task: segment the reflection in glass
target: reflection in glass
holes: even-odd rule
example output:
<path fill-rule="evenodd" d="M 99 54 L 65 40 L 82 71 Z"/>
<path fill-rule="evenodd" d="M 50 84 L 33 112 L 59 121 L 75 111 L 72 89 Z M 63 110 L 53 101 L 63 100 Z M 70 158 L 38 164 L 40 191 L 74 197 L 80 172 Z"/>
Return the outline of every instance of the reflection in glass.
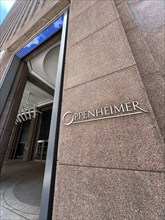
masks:
<path fill-rule="evenodd" d="M 45 41 L 52 36 L 61 29 L 62 29 L 63 21 L 64 16 L 62 16 L 64 15 L 60 16 L 57 20 L 52 23 L 40 33 L 32 40 L 16 53 L 17 57 L 22 58 L 25 56 L 41 44 Z"/>

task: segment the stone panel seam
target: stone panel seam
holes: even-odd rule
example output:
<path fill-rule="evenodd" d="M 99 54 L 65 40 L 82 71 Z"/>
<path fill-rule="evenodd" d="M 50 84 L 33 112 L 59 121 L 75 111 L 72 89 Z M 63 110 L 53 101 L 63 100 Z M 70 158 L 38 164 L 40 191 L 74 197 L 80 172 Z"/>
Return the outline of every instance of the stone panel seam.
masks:
<path fill-rule="evenodd" d="M 161 26 L 158 27 L 150 31 L 144 31 L 148 34 L 150 34 L 155 31 L 158 30 L 158 29 L 163 27 L 164 26 L 165 26 L 165 25 L 161 25 Z M 140 32 L 141 32 L 141 31 L 138 26 L 137 24 L 136 26 L 130 29 L 124 31 L 127 33 L 130 31 L 131 31 L 137 28 Z M 124 25 L 123 24 L 123 26 L 124 26 Z"/>
<path fill-rule="evenodd" d="M 124 30 L 126 34 L 126 36 L 128 32 L 133 30 L 139 27 L 137 26 L 134 27 L 127 30 Z"/>
<path fill-rule="evenodd" d="M 165 174 L 165 170 L 153 170 L 137 169 L 131 169 L 123 168 L 109 167 L 95 166 L 85 165 L 71 164 L 59 163 L 61 162 L 57 163 L 60 165 L 58 166 L 65 166 L 72 167 L 87 168 L 102 169 L 113 170 L 126 171 L 145 172 L 156 173 L 160 173 Z"/>
<path fill-rule="evenodd" d="M 78 86 L 82 86 L 83 85 L 94 81 L 105 77 L 116 73 L 121 71 L 126 70 L 132 67 L 137 66 L 136 62 L 135 64 L 129 66 L 122 69 L 120 69 L 110 73 L 104 75 L 91 80 L 85 82 L 74 86 L 69 88 L 63 89 L 66 91 L 70 90 L 71 89 L 77 88 Z"/>
<path fill-rule="evenodd" d="M 127 30 L 126 29 L 124 23 L 123 25 L 121 14 L 120 15 L 118 7 L 116 7 L 119 14 L 119 18 L 121 19 L 121 22 L 123 26 L 125 33 L 131 49 L 131 51 L 135 59 L 136 57 L 135 52 L 133 48 L 132 49 L 132 44 L 130 42 L 128 34 L 130 33 L 130 31 L 136 30 L 140 32 L 141 37 L 142 37 L 144 42 L 145 42 L 147 48 L 154 61 L 154 62 L 158 68 L 157 62 L 156 62 L 154 57 L 153 56 L 153 55 L 146 39 L 144 35 L 140 29 L 139 29 L 138 25 L 135 27 L 131 29 Z M 135 60 L 135 61 L 137 64 L 137 67 L 139 71 L 139 74 L 140 76 L 145 89 L 146 89 L 146 87 L 145 82 L 144 84 L 144 79 L 143 79 L 141 71 L 139 69 L 139 63 L 137 63 L 136 59 Z M 157 118 L 155 115 L 155 114 L 154 110 L 153 112 L 155 119 L 156 122 L 158 126 L 161 137 L 163 138 L 163 135 L 160 129 L 160 127 L 158 123 Z M 153 110 L 151 99 L 147 91 L 147 89 L 146 92 L 146 93 L 150 104 Z M 147 34 L 149 34 L 153 32 L 155 30 L 163 26 L 164 25 L 162 25 L 157 28 L 153 30 L 152 30 L 149 32 L 146 31 Z M 129 3 L 125 1 L 125 2 L 129 8 L 129 9 L 131 12 L 132 15 L 132 12 L 130 8 Z M 158 69 L 159 70 L 155 72 L 155 71 L 150 72 L 150 74 L 158 72 L 160 72 L 160 71 L 159 67 Z M 163 141 L 165 142 L 165 137 Z M 121 3 L 123 3 L 122 1 Z"/>
<path fill-rule="evenodd" d="M 144 38 L 142 33 L 139 29 L 138 26 L 133 29 L 128 30 L 126 33 L 127 38 L 130 43 L 129 38 L 127 35 L 129 32 L 130 31 L 134 30 L 135 29 L 139 30 L 141 35 L 143 38 L 143 40 L 146 44 L 146 46 L 148 50 L 149 51 L 152 58 L 153 58 L 154 62 L 158 69 L 159 70 L 154 71 L 150 71 L 150 74 L 160 73 L 160 70 L 158 66 L 157 67 L 157 62 L 156 62 L 154 57 L 153 56 L 152 51 L 151 53 L 151 48 L 149 47 L 147 42 L 145 38 Z M 145 80 L 143 79 L 141 71 L 139 69 L 139 63 L 136 62 L 136 64 L 140 74 L 140 76 L 142 80 L 144 86 L 146 90 L 148 98 L 149 101 L 151 106 L 152 106 L 152 102 L 150 101 L 151 99 L 149 95 L 148 94 L 148 90 L 146 86 Z M 132 44 L 130 44 L 130 47 L 133 54 L 134 58 L 136 58 L 134 50 L 132 48 Z M 157 121 L 157 117 L 155 115 L 156 121 Z M 161 128 L 158 124 L 159 129 Z M 153 110 L 154 114 L 154 115 L 156 114 L 155 113 Z M 164 79 L 163 82 L 165 83 Z M 159 132 L 162 134 L 161 131 Z M 163 77 L 162 74 L 161 76 Z M 161 135 L 162 136 L 163 138 L 163 135 Z M 136 61 L 136 59 L 134 60 Z"/>
<path fill-rule="evenodd" d="M 113 24 L 113 23 L 117 21 L 121 21 L 119 17 L 118 18 L 111 22 L 107 24 L 99 29 L 88 35 L 84 38 L 82 39 L 78 42 L 67 48 L 67 50 L 69 50 L 74 47 L 78 44 L 87 39 L 87 38 L 92 36 L 98 32 L 102 30 L 108 26 Z"/>
<path fill-rule="evenodd" d="M 141 3 L 142 2 L 134 2 L 134 0 L 132 2 L 129 0 L 128 4 L 132 6 L 133 5 L 137 5 Z M 150 1 L 161 1 L 159 0 L 147 0 Z M 126 1 L 127 0 L 125 0 L 125 1 Z"/>
<path fill-rule="evenodd" d="M 131 10 L 130 9 L 127 2 L 125 1 L 127 0 L 122 1 L 124 2 L 120 2 L 117 6 L 116 4 L 116 8 L 118 12 L 120 18 L 125 32 L 126 33 L 130 30 L 132 30 L 136 28 L 137 27 L 138 27 L 137 21 L 136 23 L 135 20 Z M 133 17 L 127 21 L 127 23 L 132 22 L 133 22 L 133 26 L 135 26 L 131 28 L 129 27 L 124 27 L 127 25 L 123 23 L 126 23 L 124 22 L 123 21 L 124 15 L 122 15 L 122 11 L 125 6 L 127 7 L 127 10 L 129 10 L 130 14 L 129 16 Z M 123 13 L 127 16 L 126 17 L 128 16 L 127 13 L 128 12 Z"/>
<path fill-rule="evenodd" d="M 149 31 L 146 30 L 145 32 L 148 34 L 149 34 L 157 30 L 163 28 L 161 27 L 165 26 L 165 24 L 164 24 L 160 25 L 160 26 Z"/>
<path fill-rule="evenodd" d="M 82 15 L 84 13 L 89 9 L 94 6 L 94 5 L 98 3 L 99 0 L 98 0 L 90 6 L 79 14 L 73 18 L 68 21 L 70 22 L 74 20 L 78 17 Z"/>
<path fill-rule="evenodd" d="M 121 2 L 117 3 L 116 2 L 115 0 L 114 1 L 115 5 L 118 6 L 123 3 L 125 2 L 125 0 Z"/>

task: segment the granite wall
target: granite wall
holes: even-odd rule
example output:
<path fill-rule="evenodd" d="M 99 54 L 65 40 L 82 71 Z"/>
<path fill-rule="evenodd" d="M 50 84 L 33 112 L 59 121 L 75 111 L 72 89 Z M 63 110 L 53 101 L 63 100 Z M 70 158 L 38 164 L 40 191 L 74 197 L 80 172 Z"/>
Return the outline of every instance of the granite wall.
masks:
<path fill-rule="evenodd" d="M 144 109 L 148 110 L 148 113 L 71 125 L 66 127 L 61 119 L 60 127 L 59 148 L 53 219 L 63 220 L 78 219 L 88 220 L 92 219 L 135 220 L 164 220 L 164 174 L 165 168 L 163 132 L 164 132 L 164 14 L 164 0 L 71 0 L 66 57 L 62 107 L 62 115 L 68 111 L 84 111 L 122 103 L 127 103 L 137 100 Z M 59 15 L 69 4 L 70 0 L 49 1 L 31 20 L 27 25 L 22 27 L 13 37 L 4 44 L 2 49 L 7 51 L 2 60 L 1 71 L 2 77 L 12 54 L 53 19 Z M 11 91 L 1 123 L 1 132 L 5 131 L 7 139 L 11 136 L 11 129 L 14 119 L 11 109 L 16 115 L 15 94 L 19 94 L 20 99 L 23 86 L 27 79 L 26 68 L 21 67 L 25 75 L 21 77 L 21 71 L 18 75 Z M 5 153 L 4 148 L 1 148 L 0 156 L 2 161 Z"/>
<path fill-rule="evenodd" d="M 150 102 L 159 126 L 161 133 L 165 141 L 165 1 L 163 0 L 115 0 L 116 5 L 123 25 L 131 48 L 139 70 L 144 85 Z"/>
<path fill-rule="evenodd" d="M 83 0 L 83 1 L 71 0 L 65 69 L 62 108 L 62 116 L 66 111 L 78 112 L 95 109 L 111 105 L 117 105 L 121 103 L 126 103 L 136 100 L 149 112 L 142 114 L 83 123 L 65 126 L 61 118 L 58 159 L 54 206 L 53 219 L 63 220 L 67 219 L 100 220 L 108 219 L 121 220 L 125 219 L 129 220 L 160 220 L 164 219 L 164 172 L 165 168 L 164 153 L 164 144 L 163 140 L 155 113 L 138 64 L 137 59 L 132 49 L 130 41 L 126 32 L 126 28 L 119 9 L 121 1 L 103 0 Z M 128 25 L 131 31 L 131 21 Z M 146 62 L 146 67 L 151 68 Z"/>

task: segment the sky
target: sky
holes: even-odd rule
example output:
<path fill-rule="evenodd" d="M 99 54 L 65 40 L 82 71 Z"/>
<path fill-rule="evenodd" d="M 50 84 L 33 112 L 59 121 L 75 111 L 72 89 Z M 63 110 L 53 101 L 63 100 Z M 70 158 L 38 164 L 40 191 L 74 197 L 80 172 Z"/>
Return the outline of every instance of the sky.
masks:
<path fill-rule="evenodd" d="M 4 19 L 12 6 L 14 4 L 15 0 L 0 0 L 0 25 Z"/>

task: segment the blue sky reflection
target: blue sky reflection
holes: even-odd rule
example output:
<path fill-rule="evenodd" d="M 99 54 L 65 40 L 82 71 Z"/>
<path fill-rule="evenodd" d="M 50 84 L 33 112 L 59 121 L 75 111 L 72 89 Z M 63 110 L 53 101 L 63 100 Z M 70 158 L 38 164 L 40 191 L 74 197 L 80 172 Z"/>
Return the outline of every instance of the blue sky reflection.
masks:
<path fill-rule="evenodd" d="M 63 17 L 63 15 L 61 16 L 55 21 L 51 24 L 39 34 L 32 40 L 16 53 L 16 54 L 19 58 L 23 58 L 25 56 L 41 44 L 56 33 L 58 31 L 62 28 L 63 22 L 64 15 Z"/>

